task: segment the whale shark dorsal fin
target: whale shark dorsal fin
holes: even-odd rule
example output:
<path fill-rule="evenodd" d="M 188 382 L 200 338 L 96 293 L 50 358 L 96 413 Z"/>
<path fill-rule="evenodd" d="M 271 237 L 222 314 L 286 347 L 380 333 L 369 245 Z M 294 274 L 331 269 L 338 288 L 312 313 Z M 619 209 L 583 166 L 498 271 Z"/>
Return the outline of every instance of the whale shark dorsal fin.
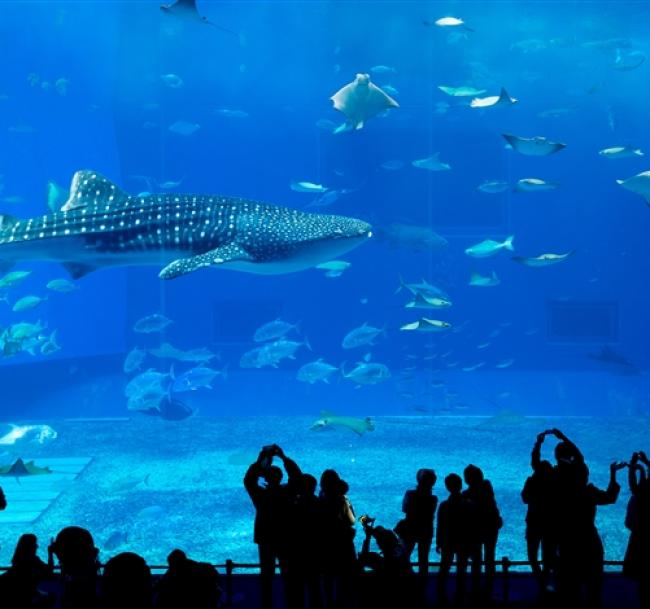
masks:
<path fill-rule="evenodd" d="M 237 244 L 231 243 L 198 255 L 175 260 L 162 269 L 158 276 L 162 279 L 172 279 L 193 272 L 202 268 L 213 266 L 218 266 L 230 262 L 240 261 L 247 262 L 253 262 L 254 260 L 252 256 Z"/>
<path fill-rule="evenodd" d="M 11 230 L 19 221 L 13 216 L 8 214 L 0 214 L 0 233 L 6 232 Z"/>
<path fill-rule="evenodd" d="M 69 198 L 61 208 L 61 212 L 64 212 L 86 207 L 92 205 L 104 204 L 108 205 L 117 204 L 126 201 L 130 196 L 105 177 L 96 172 L 89 170 L 76 171 L 72 179 Z"/>

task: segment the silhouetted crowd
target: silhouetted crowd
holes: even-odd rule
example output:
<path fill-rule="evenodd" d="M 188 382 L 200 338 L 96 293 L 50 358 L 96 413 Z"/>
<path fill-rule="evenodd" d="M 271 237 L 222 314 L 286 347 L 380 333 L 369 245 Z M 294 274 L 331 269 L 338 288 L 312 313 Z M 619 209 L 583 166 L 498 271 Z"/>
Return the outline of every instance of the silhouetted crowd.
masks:
<path fill-rule="evenodd" d="M 493 601 L 497 540 L 503 523 L 491 483 L 477 465 L 467 465 L 462 476 L 451 472 L 443 479 L 447 495 L 440 503 L 433 491 L 438 479 L 433 469 L 418 469 L 415 488 L 405 492 L 402 503 L 403 518 L 391 529 L 377 524 L 367 513 L 357 518 L 348 495 L 351 489 L 335 470 L 326 469 L 318 479 L 304 471 L 275 444 L 264 447 L 245 473 L 244 484 L 255 508 L 254 539 L 259 551 L 261 608 L 272 609 L 274 573 L 279 565 L 286 609 L 407 608 L 427 607 L 427 578 L 432 545 L 439 557 L 435 599 L 436 607 L 489 607 Z M 539 605 L 563 609 L 597 609 L 601 603 L 604 567 L 604 547 L 595 524 L 597 506 L 615 503 L 620 492 L 616 473 L 627 466 L 631 495 L 624 524 L 631 532 L 622 573 L 637 582 L 640 608 L 650 609 L 650 462 L 644 452 L 634 452 L 629 462 L 612 462 L 607 489 L 599 489 L 589 481 L 589 470 L 578 447 L 556 428 L 539 433 L 531 453 L 531 472 L 520 495 L 527 506 L 526 535 L 528 558 L 539 588 Z M 10 567 L 0 578 L 0 607 L 10 609 L 214 609 L 222 605 L 222 592 L 217 571 L 212 565 L 190 559 L 178 548 L 169 554 L 167 571 L 155 584 L 149 567 L 141 556 L 130 552 L 119 553 L 102 566 L 90 531 L 73 526 L 62 529 L 49 546 L 47 564 L 38 557 L 38 540 L 32 533 L 20 536 Z M 541 458 L 542 445 L 548 436 L 556 437 L 555 464 Z M 357 519 L 360 523 L 364 538 L 357 553 L 355 538 Z M 410 560 L 417 546 L 416 572 Z M 0 510 L 7 506 L 0 488 Z M 454 590 L 449 575 L 455 565 Z M 61 574 L 55 576 L 55 559 Z"/>
<path fill-rule="evenodd" d="M 374 608 L 379 607 L 411 608 L 427 606 L 425 585 L 429 571 L 430 551 L 434 541 L 440 564 L 436 580 L 436 606 L 489 608 L 493 601 L 497 541 L 503 522 L 491 483 L 477 465 L 469 464 L 460 475 L 450 472 L 443 481 L 448 496 L 440 503 L 433 490 L 438 478 L 433 469 L 418 469 L 415 488 L 405 492 L 402 503 L 403 518 L 391 528 L 376 525 L 374 518 L 364 514 L 359 518 L 364 536 L 359 553 L 355 552 L 355 514 L 348 495 L 350 488 L 333 469 L 322 472 L 318 494 L 316 478 L 306 473 L 275 444 L 264 447 L 245 475 L 244 484 L 256 509 L 254 541 L 258 546 L 261 569 L 261 608 L 273 607 L 272 582 L 277 562 L 282 579 L 285 604 L 288 609 Z M 641 608 L 650 609 L 650 464 L 644 452 L 633 453 L 629 463 L 612 462 L 607 489 L 599 489 L 589 481 L 589 470 L 580 449 L 557 428 L 539 433 L 531 453 L 531 472 L 520 495 L 527 506 L 526 537 L 528 558 L 539 587 L 539 605 L 565 609 L 600 608 L 604 575 L 604 548 L 595 524 L 597 506 L 615 504 L 620 491 L 616 473 L 628 466 L 631 495 L 625 524 L 631 532 L 622 573 L 637 581 Z M 557 439 L 554 464 L 541 458 L 542 444 L 549 435 Z M 411 557 L 417 545 L 417 573 L 412 568 Z M 449 576 L 453 565 L 456 569 L 453 596 Z M 272 462 L 276 457 L 282 464 L 282 468 Z"/>
<path fill-rule="evenodd" d="M 62 529 L 48 547 L 48 563 L 44 562 L 37 556 L 38 543 L 35 535 L 28 533 L 20 536 L 9 568 L 0 578 L 0 608 L 7 609 L 180 609 L 214 609 L 220 606 L 221 591 L 218 572 L 211 564 L 191 560 L 180 549 L 173 550 L 167 558 L 168 569 L 154 586 L 150 568 L 142 557 L 132 552 L 123 552 L 113 557 L 103 565 L 103 575 L 99 577 L 101 565 L 98 561 L 98 550 L 89 531 L 76 525 Z M 54 568 L 56 558 L 61 574 L 56 578 Z M 50 585 L 57 579 L 60 586 Z"/>

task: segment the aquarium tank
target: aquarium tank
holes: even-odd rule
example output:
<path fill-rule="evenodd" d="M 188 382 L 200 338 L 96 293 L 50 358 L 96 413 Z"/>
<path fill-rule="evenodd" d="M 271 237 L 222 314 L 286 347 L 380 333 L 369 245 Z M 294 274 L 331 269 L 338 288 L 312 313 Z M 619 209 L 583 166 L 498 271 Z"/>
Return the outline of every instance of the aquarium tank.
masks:
<path fill-rule="evenodd" d="M 583 451 L 594 484 L 606 487 L 610 463 L 649 448 L 650 231 L 649 6 L 638 2 L 175 1 L 83 2 L 2 1 L 0 12 L 0 481 L 9 505 L 0 515 L 0 564 L 7 565 L 19 534 L 34 531 L 44 547 L 61 528 L 72 523 L 90 529 L 103 560 L 119 551 L 137 551 L 155 566 L 176 546 L 198 560 L 257 562 L 251 505 L 242 477 L 263 446 L 276 442 L 307 473 L 334 467 L 347 482 L 354 510 L 392 528 L 401 516 L 401 500 L 420 468 L 434 468 L 439 478 L 433 492 L 444 499 L 443 477 L 476 463 L 493 484 L 503 519 L 496 556 L 525 560 L 525 507 L 520 497 L 538 432 L 559 428 Z M 629 493 L 624 473 L 618 503 L 598 510 L 607 559 L 622 560 L 627 538 L 624 519 Z M 547 437 L 542 455 L 551 460 L 556 439 Z"/>

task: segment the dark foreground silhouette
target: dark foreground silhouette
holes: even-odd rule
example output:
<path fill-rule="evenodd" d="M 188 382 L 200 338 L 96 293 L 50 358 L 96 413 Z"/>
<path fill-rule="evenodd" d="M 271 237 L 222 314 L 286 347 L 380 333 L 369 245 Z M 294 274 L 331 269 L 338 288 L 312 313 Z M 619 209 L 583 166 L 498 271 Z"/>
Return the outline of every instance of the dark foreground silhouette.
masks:
<path fill-rule="evenodd" d="M 443 480 L 447 495 L 439 505 L 433 490 L 438 477 L 432 468 L 419 468 L 416 475 L 416 487 L 405 492 L 402 503 L 403 518 L 392 528 L 375 524 L 375 518 L 365 514 L 358 519 L 363 536 L 358 554 L 355 543 L 357 519 L 349 497 L 351 489 L 335 470 L 327 469 L 318 478 L 305 472 L 276 443 L 264 447 L 247 470 L 243 481 L 255 511 L 254 540 L 259 550 L 259 606 L 271 609 L 280 596 L 288 609 L 379 608 L 413 609 L 432 606 L 426 592 L 433 539 L 440 561 L 435 588 L 435 605 L 483 609 L 494 605 L 496 554 L 499 532 L 504 525 L 492 485 L 480 467 L 469 463 L 461 476 L 450 471 Z M 589 482 L 589 470 L 581 450 L 557 428 L 538 434 L 531 453 L 532 472 L 523 485 L 521 496 L 527 507 L 525 548 L 538 589 L 537 604 L 560 609 L 598 609 L 601 605 L 604 576 L 604 546 L 595 524 L 597 508 L 615 503 L 621 490 L 616 474 L 627 466 L 630 496 L 625 523 L 630 533 L 622 574 L 637 584 L 639 608 L 650 609 L 650 462 L 643 451 L 633 452 L 629 462 L 612 462 L 607 488 L 601 489 Z M 214 609 L 224 605 L 221 577 L 213 565 L 191 559 L 179 548 L 168 555 L 168 569 L 156 579 L 142 556 L 122 551 L 102 566 L 98 561 L 98 551 L 90 531 L 73 525 L 58 532 L 47 548 L 48 562 L 39 559 L 37 536 L 26 532 L 18 540 L 10 568 L 0 576 L 0 607 L 10 609 Z M 541 457 L 547 438 L 555 439 L 554 463 Z M 280 569 L 282 589 L 274 594 L 273 585 L 276 566 Z M 417 574 L 411 566 L 411 556 L 417 546 Z M 5 509 L 8 501 L 0 491 L 0 510 Z M 450 572 L 456 567 L 453 591 Z"/>

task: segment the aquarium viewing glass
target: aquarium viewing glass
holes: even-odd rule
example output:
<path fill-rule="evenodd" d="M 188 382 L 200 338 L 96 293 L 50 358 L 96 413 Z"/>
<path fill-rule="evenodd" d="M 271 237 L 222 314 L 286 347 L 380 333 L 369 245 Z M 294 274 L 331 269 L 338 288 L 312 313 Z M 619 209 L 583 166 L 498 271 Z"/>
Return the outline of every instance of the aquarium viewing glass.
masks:
<path fill-rule="evenodd" d="M 263 445 L 277 443 L 307 472 L 317 475 L 332 466 L 348 481 L 354 509 L 391 528 L 401 517 L 401 499 L 422 466 L 437 470 L 436 495 L 445 498 L 444 476 L 474 462 L 492 482 L 504 521 L 496 556 L 525 560 L 523 484 L 530 471 L 530 452 L 538 432 L 557 426 L 581 447 L 595 485 L 606 486 L 611 462 L 648 448 L 649 399 L 650 127 L 647 120 L 650 16 L 647 4 L 612 2 L 215 2 L 198 0 L 197 11 L 161 10 L 160 2 L 3 2 L 0 7 L 0 477 L 9 505 L 0 515 L 0 564 L 7 565 L 20 533 L 35 532 L 43 547 L 66 524 L 88 527 L 104 560 L 118 551 L 135 551 L 157 565 L 177 546 L 198 560 L 254 562 L 253 508 L 241 481 Z M 623 490 L 616 505 L 598 510 L 607 559 L 622 560 L 625 547 L 626 474 L 620 473 Z M 546 439 L 542 455 L 551 460 L 555 439 Z"/>

